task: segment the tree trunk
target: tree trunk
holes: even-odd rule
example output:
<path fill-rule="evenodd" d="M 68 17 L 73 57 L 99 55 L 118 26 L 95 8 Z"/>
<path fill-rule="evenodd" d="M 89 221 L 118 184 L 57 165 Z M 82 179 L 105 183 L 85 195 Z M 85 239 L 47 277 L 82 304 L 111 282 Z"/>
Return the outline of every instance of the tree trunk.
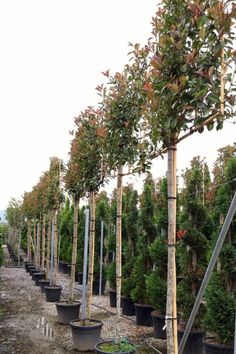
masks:
<path fill-rule="evenodd" d="M 89 248 L 89 265 L 88 276 L 87 297 L 87 318 L 90 318 L 91 310 L 92 295 L 93 287 L 93 280 L 94 264 L 94 260 L 95 240 L 95 194 L 94 192 L 90 192 L 90 227 Z"/>
<path fill-rule="evenodd" d="M 31 258 L 31 223 L 32 222 L 28 221 L 27 239 L 27 258 L 30 262 Z"/>
<path fill-rule="evenodd" d="M 48 221 L 47 236 L 47 249 L 46 266 L 46 275 L 47 279 L 49 278 L 50 270 L 50 251 L 51 235 L 51 221 L 49 217 Z"/>
<path fill-rule="evenodd" d="M 38 269 L 40 269 L 41 265 L 41 249 L 40 244 L 41 244 L 40 240 L 41 236 L 40 238 L 41 234 L 41 223 L 39 220 L 38 224 L 37 237 L 37 248 L 38 256 L 37 254 L 38 265 Z"/>
<path fill-rule="evenodd" d="M 73 244 L 72 255 L 71 274 L 70 286 L 69 297 L 70 301 L 73 301 L 74 297 L 74 291 L 75 275 L 76 267 L 77 253 L 77 249 L 78 229 L 78 220 L 79 204 L 79 200 L 75 198 L 74 199 L 74 217 L 73 236 Z"/>
<path fill-rule="evenodd" d="M 36 243 L 36 222 L 34 219 L 34 228 L 33 235 L 34 241 L 33 239 L 34 243 L 34 261 L 36 267 L 36 248 L 37 250 Z"/>
<path fill-rule="evenodd" d="M 116 228 L 116 299 L 117 315 L 120 316 L 121 314 L 121 274 L 122 270 L 121 266 L 122 260 L 122 181 L 123 177 L 122 175 L 123 171 L 123 167 L 121 165 L 118 170 L 117 185 L 117 207 Z"/>
<path fill-rule="evenodd" d="M 45 266 L 45 237 L 46 229 L 45 231 L 46 225 L 46 218 L 45 214 L 43 214 L 43 218 L 42 233 L 42 269 L 44 272 Z"/>
<path fill-rule="evenodd" d="M 57 221 L 58 211 L 59 210 L 55 209 L 53 218 L 54 228 L 54 273 L 53 278 L 54 284 L 57 284 L 58 265 L 58 228 Z"/>
<path fill-rule="evenodd" d="M 171 142 L 172 144 L 168 149 L 168 263 L 167 286 L 166 318 L 167 347 L 167 354 L 178 354 L 177 329 L 177 320 L 176 297 L 176 265 L 175 261 L 176 255 L 176 192 L 176 152 L 177 148 L 173 138 Z"/>

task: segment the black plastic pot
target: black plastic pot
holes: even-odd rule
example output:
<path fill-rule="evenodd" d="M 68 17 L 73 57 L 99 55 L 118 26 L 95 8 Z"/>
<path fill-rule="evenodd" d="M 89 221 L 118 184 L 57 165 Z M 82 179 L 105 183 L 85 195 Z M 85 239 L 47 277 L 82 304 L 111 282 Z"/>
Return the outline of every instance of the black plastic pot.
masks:
<path fill-rule="evenodd" d="M 36 269 L 34 265 L 33 266 L 29 266 L 28 268 L 30 277 L 32 274 L 32 270 L 35 270 Z"/>
<path fill-rule="evenodd" d="M 36 286 L 40 286 L 40 285 L 39 281 L 43 279 L 45 279 L 46 275 L 44 272 L 40 272 L 38 273 L 34 273 L 34 276 L 33 274 L 35 283 Z"/>
<path fill-rule="evenodd" d="M 67 266 L 68 262 L 62 261 L 60 261 L 61 267 L 60 265 L 61 271 L 63 274 L 67 274 Z"/>
<path fill-rule="evenodd" d="M 82 272 L 78 272 L 77 275 L 77 280 L 80 285 L 82 285 L 83 281 L 83 273 Z"/>
<path fill-rule="evenodd" d="M 110 288 L 109 293 L 110 307 L 116 307 L 116 291 L 115 289 L 111 289 Z"/>
<path fill-rule="evenodd" d="M 93 295 L 99 295 L 99 282 L 100 281 L 97 280 L 93 281 Z M 102 280 L 102 295 L 104 295 L 105 291 L 106 281 L 104 280 Z"/>
<path fill-rule="evenodd" d="M 109 345 L 110 343 L 111 347 L 113 344 L 115 347 L 115 342 L 113 341 L 105 341 L 98 343 L 95 347 L 95 352 L 98 354 L 132 354 L 136 352 L 136 349 L 134 345 L 133 348 L 133 349 L 129 351 L 123 351 L 121 352 L 116 350 L 119 350 L 114 347 L 114 351 L 109 351 L 109 352 L 104 349 L 101 349 L 101 346 L 105 344 Z M 128 342 L 131 346 L 133 344 L 129 342 Z"/>
<path fill-rule="evenodd" d="M 136 320 L 136 324 L 139 325 L 149 327 L 153 326 L 153 323 L 151 313 L 154 309 L 151 305 L 134 303 L 136 304 L 133 305 L 135 306 Z"/>
<path fill-rule="evenodd" d="M 205 354 L 233 354 L 234 352 L 234 347 L 232 346 L 222 345 L 214 343 L 214 338 L 212 337 L 205 337 L 203 341 L 205 352 Z"/>
<path fill-rule="evenodd" d="M 135 314 L 135 308 L 134 304 L 131 299 L 123 296 L 121 298 L 122 314 L 126 316 L 134 316 Z"/>
<path fill-rule="evenodd" d="M 95 349 L 95 345 L 100 341 L 101 334 L 101 330 L 103 325 L 102 321 L 90 319 L 86 325 L 81 325 L 82 321 L 78 320 L 74 320 L 70 322 L 70 324 L 72 331 L 73 348 L 78 350 L 81 351 L 91 351 Z"/>
<path fill-rule="evenodd" d="M 79 314 L 81 303 L 79 302 L 75 302 L 71 303 L 66 301 L 60 301 L 62 302 L 57 302 L 56 304 L 58 319 L 59 322 L 65 324 L 69 324 L 71 321 L 79 318 Z"/>
<path fill-rule="evenodd" d="M 27 273 L 29 273 L 30 267 L 34 267 L 34 265 L 31 261 L 30 263 L 25 264 L 25 268 Z"/>
<path fill-rule="evenodd" d="M 166 332 L 165 328 L 163 331 L 163 327 L 165 326 L 165 315 L 159 315 L 157 311 L 153 311 L 151 314 L 153 322 L 154 332 L 154 337 L 160 339 L 166 339 Z"/>
<path fill-rule="evenodd" d="M 38 269 L 33 269 L 29 272 L 31 272 L 32 280 L 36 280 L 34 278 L 34 274 L 38 273 L 41 271 Z"/>
<path fill-rule="evenodd" d="M 71 264 L 67 264 L 66 274 L 67 273 L 69 275 L 71 275 Z"/>
<path fill-rule="evenodd" d="M 194 331 L 190 331 L 189 335 L 184 348 L 183 353 L 184 354 L 203 354 L 204 352 L 203 340 L 206 334 L 205 331 L 201 330 L 198 330 Z M 182 338 L 184 333 L 184 330 L 178 330 L 178 343 L 180 344 Z"/>
<path fill-rule="evenodd" d="M 46 300 L 48 302 L 56 302 L 60 301 L 61 292 L 62 288 L 61 286 L 51 285 L 52 286 L 48 285 L 50 286 L 45 286 Z"/>
<path fill-rule="evenodd" d="M 50 285 L 50 281 L 45 279 L 41 279 L 43 280 L 39 280 L 40 288 L 42 293 L 46 293 L 46 291 L 45 286 L 49 286 Z"/>

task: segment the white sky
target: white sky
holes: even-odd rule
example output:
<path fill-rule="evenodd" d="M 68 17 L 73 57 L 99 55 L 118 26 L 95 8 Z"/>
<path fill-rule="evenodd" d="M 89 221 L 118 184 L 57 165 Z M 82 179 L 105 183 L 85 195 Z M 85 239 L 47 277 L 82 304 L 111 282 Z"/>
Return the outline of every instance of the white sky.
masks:
<path fill-rule="evenodd" d="M 144 44 L 151 32 L 151 18 L 155 13 L 157 0 L 20 0 L 6 0 L 0 2 L 0 119 L 0 159 L 1 163 L 0 176 L 0 210 L 5 209 L 11 197 L 20 198 L 24 191 L 30 191 L 41 175 L 49 166 L 49 157 L 57 156 L 67 161 L 70 142 L 69 130 L 73 129 L 73 118 L 88 105 L 96 104 L 99 99 L 94 88 L 105 80 L 101 72 L 111 68 L 111 72 L 120 71 L 127 62 L 128 42 L 138 42 Z M 205 156 L 211 166 L 217 155 L 217 149 L 236 141 L 236 126 L 227 122 L 221 132 L 198 134 L 179 145 L 178 169 L 185 168 L 194 155 Z M 159 159 L 154 176 L 161 176 L 165 174 L 166 162 Z"/>

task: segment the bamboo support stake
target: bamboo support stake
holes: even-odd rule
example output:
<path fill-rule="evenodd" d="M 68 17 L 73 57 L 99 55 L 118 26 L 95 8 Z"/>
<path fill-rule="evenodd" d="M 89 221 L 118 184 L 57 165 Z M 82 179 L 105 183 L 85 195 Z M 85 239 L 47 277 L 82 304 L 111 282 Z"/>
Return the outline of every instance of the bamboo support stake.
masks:
<path fill-rule="evenodd" d="M 54 276 L 53 278 L 54 284 L 57 284 L 58 264 L 58 256 L 57 258 L 58 252 L 58 229 L 57 220 L 58 212 L 56 208 L 54 211 L 53 221 L 54 243 Z"/>
<path fill-rule="evenodd" d="M 176 253 L 176 189 L 176 152 L 177 147 L 175 141 L 173 137 L 172 144 L 168 149 L 168 264 L 167 287 L 166 317 L 167 348 L 167 354 L 178 354 L 177 329 L 177 319 L 176 296 L 176 265 L 175 261 Z"/>
<path fill-rule="evenodd" d="M 34 245 L 34 262 L 36 266 L 36 257 L 37 259 L 36 254 L 36 222 L 34 219 L 34 226 L 33 235 L 33 239 L 34 243 L 33 241 Z"/>
<path fill-rule="evenodd" d="M 121 275 L 122 270 L 121 265 L 122 260 L 121 256 L 122 250 L 122 178 L 123 168 L 121 165 L 118 170 L 117 185 L 117 208 L 116 229 L 116 300 L 117 314 L 120 318 L 121 314 Z"/>
<path fill-rule="evenodd" d="M 92 295 L 93 289 L 93 280 L 94 264 L 94 260 L 95 240 L 95 194 L 94 192 L 90 192 L 90 227 L 89 248 L 89 265 L 88 276 L 87 297 L 87 316 L 88 320 L 90 318 L 91 310 Z"/>
<path fill-rule="evenodd" d="M 38 253 L 38 257 L 37 255 L 38 263 L 38 269 L 42 268 L 41 267 L 41 246 L 40 248 L 41 242 L 40 243 L 41 235 L 41 221 L 39 221 L 38 224 L 38 248 L 37 247 Z"/>
<path fill-rule="evenodd" d="M 71 274 L 71 279 L 70 284 L 69 297 L 70 301 L 73 301 L 74 297 L 74 290 L 75 276 L 76 266 L 77 254 L 77 250 L 78 230 L 78 220 L 79 204 L 79 200 L 75 198 L 74 199 L 74 217 L 73 236 L 73 244 L 72 255 Z"/>
<path fill-rule="evenodd" d="M 30 255 L 31 251 L 30 253 L 31 247 L 31 242 L 30 238 L 31 232 L 31 225 L 30 221 L 28 221 L 27 236 L 27 258 L 30 262 L 31 258 L 31 253 Z"/>
<path fill-rule="evenodd" d="M 224 100 L 225 102 L 225 92 L 224 94 L 225 88 L 225 75 L 226 71 L 225 58 L 225 53 L 224 48 L 223 46 L 221 53 L 221 85 L 220 102 L 220 109 L 222 116 L 224 115 L 224 111 L 225 105 Z M 221 40 L 223 43 L 224 41 L 224 35 L 222 35 Z"/>
<path fill-rule="evenodd" d="M 42 265 L 41 267 L 43 271 L 45 268 L 45 242 L 46 226 L 46 218 L 45 214 L 43 214 L 43 218 L 42 231 Z"/>
<path fill-rule="evenodd" d="M 51 234 L 51 228 L 52 228 L 51 224 L 51 220 L 48 220 L 47 235 L 47 248 L 46 246 L 47 250 L 46 263 L 46 277 L 49 278 L 50 270 L 50 250 Z"/>

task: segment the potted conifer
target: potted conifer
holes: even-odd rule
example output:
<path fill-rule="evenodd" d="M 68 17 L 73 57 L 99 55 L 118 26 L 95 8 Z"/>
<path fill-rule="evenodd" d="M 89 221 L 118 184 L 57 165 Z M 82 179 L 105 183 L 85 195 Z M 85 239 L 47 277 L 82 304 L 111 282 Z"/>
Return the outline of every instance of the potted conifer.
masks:
<path fill-rule="evenodd" d="M 180 315 L 180 320 L 178 332 L 178 340 L 181 341 L 184 331 L 185 325 L 189 318 L 191 312 L 199 289 L 207 267 L 207 255 L 209 244 L 209 240 L 212 233 L 212 220 L 208 211 L 202 188 L 204 178 L 205 187 L 209 181 L 209 172 L 206 164 L 203 165 L 198 156 L 191 161 L 191 168 L 185 171 L 184 178 L 186 186 L 182 194 L 182 211 L 180 217 L 180 224 L 182 229 L 177 232 L 177 237 L 180 240 L 179 247 L 181 255 L 181 270 L 184 275 L 183 279 L 178 283 L 178 299 Z M 189 354 L 193 353 L 201 354 L 203 350 L 203 339 L 206 334 L 203 323 L 203 318 L 205 311 L 205 305 L 202 303 L 195 319 L 193 326 L 186 343 L 183 354 Z"/>
<path fill-rule="evenodd" d="M 205 318 L 206 327 L 213 337 L 206 337 L 204 340 L 204 345 L 206 354 L 233 354 L 234 350 L 233 346 L 235 326 L 235 316 L 236 300 L 235 296 L 236 286 L 236 251 L 235 247 L 236 241 L 236 218 L 235 215 L 231 224 L 219 257 L 217 269 L 213 275 L 206 292 L 206 298 L 207 310 Z M 223 169 L 224 182 L 217 191 L 215 205 L 215 221 L 223 219 L 227 212 L 232 198 L 236 190 L 236 183 L 235 179 L 236 171 L 236 158 L 234 157 L 229 159 L 226 165 L 225 172 Z"/>

